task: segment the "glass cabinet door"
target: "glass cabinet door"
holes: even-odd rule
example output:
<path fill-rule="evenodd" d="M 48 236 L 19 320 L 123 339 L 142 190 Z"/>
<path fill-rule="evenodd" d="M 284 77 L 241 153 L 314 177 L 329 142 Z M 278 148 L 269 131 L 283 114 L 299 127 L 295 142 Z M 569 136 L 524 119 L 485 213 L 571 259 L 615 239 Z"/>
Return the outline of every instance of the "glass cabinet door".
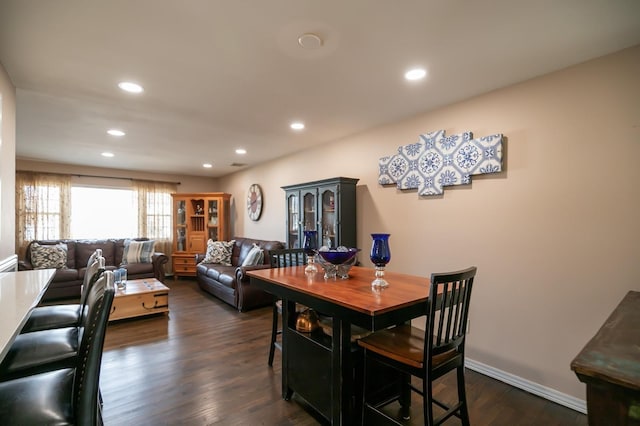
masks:
<path fill-rule="evenodd" d="M 208 238 L 214 241 L 219 241 L 219 234 L 218 230 L 219 224 L 219 200 L 207 200 L 207 212 L 206 210 L 207 217 L 207 222 Z"/>
<path fill-rule="evenodd" d="M 287 229 L 288 237 L 287 239 L 289 248 L 300 248 L 299 231 L 300 226 L 299 213 L 299 198 L 297 193 L 289 193 L 287 196 Z"/>
<path fill-rule="evenodd" d="M 303 226 L 303 230 L 316 230 L 316 225 L 317 221 L 316 216 L 316 200 L 315 193 L 311 192 L 306 192 L 303 196 L 303 205 L 304 211 Z"/>
<path fill-rule="evenodd" d="M 337 200 L 335 187 L 329 188 L 320 188 L 321 228 L 321 232 L 322 238 L 321 245 L 331 248 L 335 248 L 339 239 L 337 234 L 338 230 L 337 222 L 336 207 Z"/>
<path fill-rule="evenodd" d="M 186 200 L 177 200 L 175 206 L 176 211 L 174 215 L 176 222 L 176 233 L 175 240 L 176 244 L 174 249 L 177 251 L 185 251 L 186 233 L 186 218 L 187 214 L 186 209 Z"/>

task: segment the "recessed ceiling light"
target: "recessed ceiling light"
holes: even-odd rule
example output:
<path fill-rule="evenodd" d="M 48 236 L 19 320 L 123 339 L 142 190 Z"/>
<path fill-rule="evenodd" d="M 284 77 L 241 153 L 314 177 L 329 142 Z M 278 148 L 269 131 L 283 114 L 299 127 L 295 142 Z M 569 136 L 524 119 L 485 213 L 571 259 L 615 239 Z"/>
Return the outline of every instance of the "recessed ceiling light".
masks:
<path fill-rule="evenodd" d="M 118 137 L 121 137 L 125 135 L 125 132 L 122 131 L 117 129 L 110 129 L 106 132 L 110 135 Z"/>
<path fill-rule="evenodd" d="M 114 157 L 114 154 L 110 152 L 103 152 L 101 155 L 105 157 L 112 158 L 110 157 Z"/>
<path fill-rule="evenodd" d="M 205 168 L 212 168 L 212 164 L 208 163 L 204 163 L 202 166 Z"/>
<path fill-rule="evenodd" d="M 426 75 L 426 70 L 422 68 L 415 68 L 408 71 L 404 74 L 405 79 L 412 81 L 419 80 L 425 77 Z"/>
<path fill-rule="evenodd" d="M 301 130 L 305 128 L 305 124 L 301 122 L 294 122 L 289 126 L 294 130 Z"/>
<path fill-rule="evenodd" d="M 138 84 L 131 82 L 121 82 L 117 85 L 123 90 L 132 93 L 140 93 L 144 91 L 143 87 Z"/>
<path fill-rule="evenodd" d="M 301 35 L 300 35 L 298 39 L 298 43 L 302 48 L 307 49 L 317 49 L 323 46 L 323 40 L 317 35 L 313 33 L 306 33 Z"/>
<path fill-rule="evenodd" d="M 239 148 L 235 150 L 236 154 L 243 155 L 247 153 L 246 149 L 242 148 Z"/>

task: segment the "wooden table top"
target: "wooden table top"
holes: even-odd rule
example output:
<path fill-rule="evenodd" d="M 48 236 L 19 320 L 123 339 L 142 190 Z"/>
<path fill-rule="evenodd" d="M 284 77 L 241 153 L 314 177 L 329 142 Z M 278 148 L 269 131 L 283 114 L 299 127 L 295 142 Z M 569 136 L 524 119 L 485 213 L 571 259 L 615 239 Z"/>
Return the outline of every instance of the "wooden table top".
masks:
<path fill-rule="evenodd" d="M 3 359 L 13 341 L 22 328 L 30 312 L 40 301 L 55 273 L 56 269 L 41 269 L 36 270 L 13 272 L 6 272 L 0 273 L 0 361 Z"/>
<path fill-rule="evenodd" d="M 571 364 L 571 368 L 579 375 L 601 380 L 631 389 L 640 392 L 640 292 L 630 290 L 592 339 L 585 346 Z"/>
<path fill-rule="evenodd" d="M 349 272 L 349 279 L 344 280 L 339 278 L 325 280 L 323 271 L 307 276 L 304 272 L 305 266 L 286 267 L 256 270 L 247 272 L 248 276 L 260 279 L 305 294 L 321 299 L 370 316 L 376 316 L 400 308 L 422 302 L 427 302 L 429 295 L 429 277 L 422 277 L 393 272 L 385 272 L 385 280 L 389 283 L 388 287 L 380 291 L 374 291 L 371 286 L 376 271 L 372 268 L 353 266 Z"/>
<path fill-rule="evenodd" d="M 163 291 L 169 291 L 170 289 L 157 279 L 153 278 L 143 278 L 145 279 L 127 280 L 126 283 L 126 287 L 123 289 L 116 289 L 115 297 L 119 297 L 145 293 Z"/>

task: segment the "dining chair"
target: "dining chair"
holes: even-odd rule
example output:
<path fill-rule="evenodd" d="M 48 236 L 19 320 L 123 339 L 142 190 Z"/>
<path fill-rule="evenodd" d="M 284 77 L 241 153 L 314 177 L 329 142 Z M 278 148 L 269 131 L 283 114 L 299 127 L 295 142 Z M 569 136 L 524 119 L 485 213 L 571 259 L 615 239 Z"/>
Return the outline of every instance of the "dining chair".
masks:
<path fill-rule="evenodd" d="M 271 268 L 277 268 L 289 266 L 298 266 L 305 265 L 307 261 L 307 257 L 302 248 L 294 249 L 281 249 L 269 251 L 270 261 Z M 276 348 L 280 350 L 282 349 L 281 343 L 277 341 L 277 336 L 282 334 L 282 329 L 278 327 L 279 323 L 279 318 L 282 313 L 282 300 L 276 298 L 273 303 L 272 312 L 272 329 L 268 362 L 269 367 L 273 365 L 273 360 Z M 296 311 L 304 309 L 304 308 L 296 304 Z"/>
<path fill-rule="evenodd" d="M 74 304 L 68 304 L 41 306 L 34 308 L 29 315 L 20 333 L 25 333 L 49 329 L 77 326 L 78 325 L 82 308 L 86 302 L 86 296 L 90 287 L 98 277 L 94 276 L 99 268 L 104 269 L 104 260 L 101 249 L 97 249 L 89 258 L 83 281 L 80 303 Z M 102 257 L 102 264 L 95 261 Z"/>
<path fill-rule="evenodd" d="M 461 419 L 463 425 L 469 425 L 468 409 L 465 389 L 464 364 L 466 329 L 471 293 L 477 268 L 471 267 L 464 270 L 453 272 L 431 274 L 430 291 L 427 306 L 425 331 L 405 324 L 379 331 L 359 340 L 358 344 L 364 349 L 364 379 L 362 395 L 362 419 L 365 424 L 373 423 L 375 417 L 382 417 L 397 425 L 404 424 L 381 410 L 384 406 L 413 391 L 423 396 L 424 424 L 429 425 L 440 425 L 453 415 Z M 401 377 L 409 379 L 412 375 L 422 380 L 422 388 L 413 385 L 410 380 L 406 380 L 400 393 L 382 401 L 376 401 L 369 395 L 375 392 L 367 389 L 368 374 L 374 374 L 374 363 L 380 363 L 400 373 Z M 448 406 L 433 398 L 433 381 L 456 369 L 458 401 L 455 405 Z M 434 404 L 446 411 L 434 420 Z"/>
<path fill-rule="evenodd" d="M 104 341 L 109 316 L 115 292 L 113 273 L 107 270 L 93 286 L 82 314 L 85 327 L 80 344 L 78 360 L 73 367 L 50 371 L 0 383 L 0 422 L 4 425 L 42 425 L 47 424 L 90 425 L 102 425 L 101 408 L 98 397 L 100 372 Z"/>
<path fill-rule="evenodd" d="M 88 319 L 87 311 L 94 308 L 89 304 L 96 304 L 97 295 L 104 291 L 100 286 L 104 286 L 104 280 L 99 281 L 105 271 L 100 267 L 89 280 L 90 288 L 85 297 L 85 303 L 80 310 L 78 320 L 74 326 L 51 329 L 46 329 L 27 333 L 19 334 L 12 343 L 0 365 L 0 382 L 39 373 L 73 366 L 77 361 L 83 336 L 92 325 L 87 323 Z M 104 258 L 98 258 L 93 264 L 104 264 Z"/>

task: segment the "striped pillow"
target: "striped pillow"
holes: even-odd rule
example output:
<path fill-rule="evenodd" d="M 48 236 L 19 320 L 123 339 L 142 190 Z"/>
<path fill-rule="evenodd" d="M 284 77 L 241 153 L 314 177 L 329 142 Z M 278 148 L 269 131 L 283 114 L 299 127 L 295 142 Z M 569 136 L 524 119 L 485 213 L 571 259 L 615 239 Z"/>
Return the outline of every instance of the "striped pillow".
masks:
<path fill-rule="evenodd" d="M 140 263 L 151 263 L 155 247 L 155 240 L 143 241 L 124 240 L 124 250 L 121 265 Z"/>

